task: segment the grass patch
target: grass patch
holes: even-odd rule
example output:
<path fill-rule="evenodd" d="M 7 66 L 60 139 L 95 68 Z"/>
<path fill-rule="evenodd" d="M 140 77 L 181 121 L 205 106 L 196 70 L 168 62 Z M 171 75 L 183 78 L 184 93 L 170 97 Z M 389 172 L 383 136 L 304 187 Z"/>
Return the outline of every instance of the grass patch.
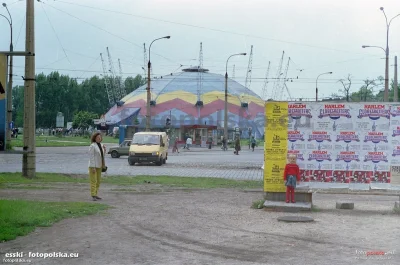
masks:
<path fill-rule="evenodd" d="M 107 209 L 108 205 L 79 202 L 44 202 L 15 200 L 0 200 L 0 242 L 12 240 L 19 236 L 23 236 L 33 231 L 37 227 L 48 227 L 61 220 L 67 218 L 74 218 L 98 213 L 99 211 Z"/>
<path fill-rule="evenodd" d="M 0 188 L 1 186 L 5 187 L 6 185 L 3 184 L 7 184 L 13 183 L 28 184 L 48 183 L 57 182 L 80 183 L 87 183 L 89 179 L 85 178 L 74 178 L 67 175 L 60 174 L 44 173 L 37 173 L 35 178 L 34 179 L 30 179 L 23 177 L 21 173 L 17 172 L 19 173 L 0 173 Z"/>
<path fill-rule="evenodd" d="M 36 147 L 53 147 L 76 146 L 90 146 L 90 139 L 86 137 L 77 136 L 79 137 L 68 136 L 64 137 L 48 136 L 37 136 L 35 141 Z M 12 138 L 11 145 L 14 147 L 23 147 L 23 136 L 19 134 L 18 138 Z M 103 143 L 107 144 L 113 144 L 117 145 L 119 143 L 119 139 L 107 136 L 103 136 Z"/>
<path fill-rule="evenodd" d="M 31 185 L 27 184 L 29 185 L 8 185 L 0 186 L 0 188 L 9 189 L 19 189 L 34 190 L 38 190 L 53 189 L 52 187 L 44 186 L 39 186 Z"/>
<path fill-rule="evenodd" d="M 311 211 L 314 212 L 320 212 L 323 210 L 315 205 L 312 205 Z"/>
<path fill-rule="evenodd" d="M 132 185 L 155 184 L 174 187 L 199 188 L 231 188 L 250 189 L 262 187 L 262 181 L 245 181 L 216 178 L 208 178 L 202 177 L 198 178 L 186 177 L 164 176 L 137 176 L 133 177 L 125 176 L 108 176 L 102 179 L 102 183 L 105 183 L 119 185 Z M 28 179 L 21 176 L 21 173 L 0 173 L 0 188 L 2 184 L 15 183 L 31 184 L 59 182 L 78 183 L 88 183 L 88 176 L 76 177 L 72 177 L 68 175 L 48 173 L 37 173 L 34 179 Z"/>
<path fill-rule="evenodd" d="M 265 199 L 261 199 L 261 200 L 256 201 L 252 203 L 252 207 L 250 208 L 257 209 L 262 209 L 264 207 Z"/>

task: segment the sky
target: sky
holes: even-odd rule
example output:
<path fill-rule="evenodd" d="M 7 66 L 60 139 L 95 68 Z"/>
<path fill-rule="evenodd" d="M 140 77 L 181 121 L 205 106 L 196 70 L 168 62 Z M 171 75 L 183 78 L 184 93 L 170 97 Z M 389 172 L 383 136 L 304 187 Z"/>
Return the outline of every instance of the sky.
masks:
<path fill-rule="evenodd" d="M 251 45 L 253 45 L 253 58 L 250 89 L 261 96 L 266 86 L 264 95 L 269 98 L 275 95 L 280 99 L 288 99 L 288 93 L 280 87 L 275 90 L 274 81 L 280 73 L 284 73 L 289 60 L 286 84 L 292 99 L 315 99 L 316 77 L 322 73 L 334 72 L 330 75 L 321 75 L 318 80 L 319 98 L 326 98 L 339 91 L 343 87 L 338 80 L 352 75 L 351 91 L 355 92 L 363 85 L 363 80 L 384 76 L 385 67 L 384 50 L 377 48 L 362 49 L 362 45 L 386 46 L 386 27 L 385 16 L 379 7 L 383 6 L 389 20 L 400 13 L 400 0 L 334 0 L 212 0 L 193 1 L 185 0 L 42 0 L 35 1 L 36 73 L 58 71 L 80 80 L 102 73 L 101 52 L 108 63 L 106 50 L 109 46 L 115 69 L 119 73 L 118 60 L 120 58 L 123 77 L 143 74 L 144 60 L 143 42 L 148 47 L 152 40 L 169 35 L 171 39 L 163 39 L 153 43 L 151 50 L 151 59 L 154 76 L 160 76 L 177 72 L 186 67 L 199 65 L 200 42 L 203 46 L 203 66 L 214 73 L 225 74 L 226 59 L 232 54 L 246 52 L 248 56 L 236 56 L 229 59 L 228 74 L 231 78 L 235 66 L 235 80 L 244 85 L 246 77 Z M 13 19 L 14 51 L 25 51 L 25 24 L 26 0 L 1 0 L 7 4 Z M 390 66 L 390 78 L 394 78 L 394 55 L 400 55 L 400 15 L 391 22 L 389 34 Z M 10 41 L 9 26 L 4 18 L 0 17 L 0 50 L 8 50 Z M 15 85 L 23 85 L 24 61 L 22 57 L 14 59 Z M 7 15 L 6 9 L 0 5 L 0 14 Z M 270 71 L 266 80 L 268 65 L 270 61 Z M 282 61 L 282 71 L 278 70 Z"/>

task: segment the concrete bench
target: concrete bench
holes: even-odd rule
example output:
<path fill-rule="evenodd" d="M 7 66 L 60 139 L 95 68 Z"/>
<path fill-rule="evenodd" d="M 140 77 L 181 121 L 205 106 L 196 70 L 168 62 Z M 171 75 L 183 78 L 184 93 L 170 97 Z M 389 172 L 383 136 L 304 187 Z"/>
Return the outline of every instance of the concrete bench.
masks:
<path fill-rule="evenodd" d="M 312 191 L 304 190 L 295 190 L 295 198 L 296 202 L 312 203 Z M 286 201 L 286 193 L 284 192 L 266 192 L 264 198 L 265 200 L 272 201 L 282 201 L 282 202 Z"/>

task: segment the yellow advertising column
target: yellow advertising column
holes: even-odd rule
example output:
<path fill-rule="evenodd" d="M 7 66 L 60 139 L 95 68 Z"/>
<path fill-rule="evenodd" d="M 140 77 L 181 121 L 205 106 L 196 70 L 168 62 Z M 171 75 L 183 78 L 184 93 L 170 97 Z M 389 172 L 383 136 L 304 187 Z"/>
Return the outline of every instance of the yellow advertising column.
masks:
<path fill-rule="evenodd" d="M 266 105 L 265 139 L 264 162 L 264 192 L 285 192 L 285 189 L 283 177 L 283 172 L 287 161 L 288 137 L 288 102 L 267 102 Z"/>
<path fill-rule="evenodd" d="M 6 96 L 6 91 L 7 83 L 6 85 L 7 69 L 7 56 L 2 54 L 0 54 L 0 151 L 4 151 L 6 146 L 6 141 L 5 143 L 6 137 L 6 104 L 5 100 Z"/>

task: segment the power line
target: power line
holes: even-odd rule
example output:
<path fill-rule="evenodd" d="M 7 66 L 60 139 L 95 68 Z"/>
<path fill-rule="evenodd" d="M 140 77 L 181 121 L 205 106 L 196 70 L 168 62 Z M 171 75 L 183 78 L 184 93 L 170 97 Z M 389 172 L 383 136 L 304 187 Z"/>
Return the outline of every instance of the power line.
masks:
<path fill-rule="evenodd" d="M 170 80 L 174 79 L 178 82 L 184 81 L 185 82 L 195 81 L 195 78 L 185 77 L 180 77 L 176 80 L 176 75 L 171 75 L 173 76 L 171 79 L 170 75 L 163 75 L 155 74 L 155 76 L 161 76 L 158 78 L 154 78 L 153 81 L 160 80 Z M 36 69 L 44 70 L 67 71 L 74 72 L 97 73 L 103 73 L 99 70 L 94 70 L 72 69 L 64 69 L 44 67 L 37 67 Z M 315 78 L 303 78 L 291 77 L 287 77 L 288 82 L 293 80 L 293 83 L 298 83 L 302 81 L 306 81 L 308 82 L 315 83 Z M 220 80 L 215 77 L 209 78 L 205 77 L 203 82 L 224 82 L 224 80 Z M 259 80 L 262 82 L 267 79 L 268 80 L 276 80 L 279 78 L 273 77 L 269 78 L 261 77 L 252 77 L 253 80 Z M 325 79 L 319 79 L 318 83 L 322 83 L 325 81 L 333 82 L 337 82 L 339 79 L 327 78 Z M 125 72 L 124 75 L 140 75 L 143 73 L 131 72 Z M 364 79 L 352 79 L 352 81 L 364 81 Z M 17 65 L 13 67 L 19 68 L 23 68 L 26 66 L 19 66 Z M 237 78 L 244 78 L 244 76 L 240 76 L 242 77 Z M 219 74 L 214 74 L 217 75 Z"/>
<path fill-rule="evenodd" d="M 90 6 L 74 3 L 63 1 L 56 1 L 58 2 L 66 4 L 78 6 L 91 9 L 108 12 L 129 16 L 150 20 L 162 22 L 172 24 L 189 27 L 208 30 L 217 32 L 230 34 L 248 37 L 267 40 L 272 41 L 295 45 L 321 49 L 335 51 L 355 54 L 355 52 L 336 49 L 308 44 L 301 43 L 276 39 L 259 36 L 247 34 L 239 33 L 231 31 L 224 30 L 195 25 L 177 22 L 166 20 L 153 18 L 129 13 L 101 8 Z M 356 54 L 361 54 L 360 52 Z"/>
<path fill-rule="evenodd" d="M 125 38 L 115 34 L 111 32 L 93 24 L 80 18 L 65 11 L 57 8 L 53 6 L 46 3 L 46 5 L 56 10 L 74 18 L 89 25 L 107 33 L 113 36 L 129 43 L 140 48 L 141 48 L 141 45 L 139 45 Z M 152 53 L 154 54 L 169 61 L 174 62 L 174 61 L 166 57 L 156 53 Z M 43 1 L 42 3 L 44 4 Z"/>
<path fill-rule="evenodd" d="M 22 31 L 22 29 L 25 23 L 24 24 L 26 17 L 26 16 L 25 14 L 23 21 L 22 21 L 20 29 L 18 35 L 17 40 L 15 44 L 15 48 L 17 46 L 19 41 L 20 35 Z"/>
<path fill-rule="evenodd" d="M 56 31 L 49 17 L 48 16 L 46 11 L 44 7 L 43 6 L 42 4 L 41 6 L 46 16 L 53 31 L 63 51 L 69 63 L 72 65 L 71 61 L 70 61 L 66 52 Z M 40 1 L 42 0 L 38 0 L 39 3 L 44 3 Z"/>
<path fill-rule="evenodd" d="M 57 60 L 42 67 L 47 67 L 56 63 L 65 59 L 67 57 L 65 56 L 60 59 L 57 59 Z"/>
<path fill-rule="evenodd" d="M 87 69 L 89 69 L 97 62 L 100 57 L 100 54 L 95 60 Z M 83 77 L 86 73 L 83 73 L 79 78 L 79 79 Z"/>

